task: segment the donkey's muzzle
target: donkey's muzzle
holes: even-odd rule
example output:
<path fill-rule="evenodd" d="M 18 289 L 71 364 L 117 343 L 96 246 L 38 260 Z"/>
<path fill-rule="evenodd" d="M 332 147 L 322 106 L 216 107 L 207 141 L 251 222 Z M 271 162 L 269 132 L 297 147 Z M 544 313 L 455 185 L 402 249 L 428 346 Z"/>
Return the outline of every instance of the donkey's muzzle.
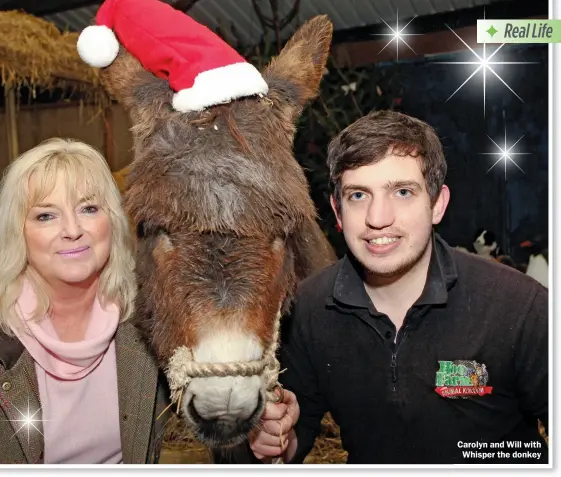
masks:
<path fill-rule="evenodd" d="M 264 408 L 264 399 L 262 393 L 259 393 L 255 407 L 248 417 L 240 416 L 230 412 L 226 411 L 221 412 L 212 417 L 203 417 L 197 409 L 195 396 L 190 400 L 186 407 L 186 411 L 190 419 L 195 425 L 197 436 L 204 442 L 215 447 L 228 447 L 236 445 L 243 441 L 256 425 L 261 415 Z"/>

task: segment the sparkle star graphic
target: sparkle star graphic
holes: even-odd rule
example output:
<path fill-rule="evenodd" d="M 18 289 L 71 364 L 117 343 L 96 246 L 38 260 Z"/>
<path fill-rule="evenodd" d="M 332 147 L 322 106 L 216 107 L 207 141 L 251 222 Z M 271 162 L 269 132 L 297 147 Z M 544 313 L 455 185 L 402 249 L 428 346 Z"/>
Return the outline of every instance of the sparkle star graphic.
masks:
<path fill-rule="evenodd" d="M 37 409 L 34 413 L 30 410 L 29 399 L 28 404 L 27 411 L 22 411 L 19 409 L 12 403 L 9 405 L 16 410 L 19 415 L 18 419 L 9 419 L 8 421 L 16 424 L 14 425 L 19 426 L 14 434 L 14 436 L 18 434 L 22 430 L 27 432 L 27 439 L 29 444 L 30 436 L 30 432 L 33 428 L 42 435 L 43 435 L 39 429 L 36 424 L 41 422 L 45 422 L 45 420 L 34 417 L 40 412 L 41 408 Z"/>
<path fill-rule="evenodd" d="M 505 182 L 506 180 L 507 164 L 510 160 L 521 172 L 525 174 L 525 173 L 511 156 L 520 155 L 528 155 L 532 153 L 516 152 L 512 152 L 513 149 L 520 141 L 524 136 L 523 134 L 512 146 L 508 147 L 507 143 L 507 139 L 506 126 L 505 128 L 504 148 L 498 145 L 492 138 L 488 136 L 489 138 L 495 145 L 498 148 L 499 152 L 483 153 L 479 154 L 496 155 L 500 156 L 497 160 L 489 169 L 486 174 L 492 170 L 499 162 L 504 161 L 505 178 Z"/>
<path fill-rule="evenodd" d="M 391 31 L 391 33 L 385 33 L 371 34 L 373 35 L 388 36 L 392 37 L 388 43 L 380 50 L 378 54 L 379 54 L 384 50 L 394 41 L 396 41 L 397 51 L 397 55 L 396 60 L 399 61 L 399 42 L 402 41 L 412 52 L 416 54 L 416 53 L 411 47 L 404 39 L 403 37 L 408 36 L 417 36 L 423 34 L 405 33 L 404 32 L 407 27 L 416 17 L 415 15 L 403 28 L 399 29 L 399 13 L 397 9 L 396 29 L 394 30 L 383 18 L 379 17 L 386 25 Z"/>
<path fill-rule="evenodd" d="M 535 64 L 539 62 L 520 62 L 498 61 L 491 61 L 493 57 L 497 54 L 504 45 L 504 43 L 497 47 L 493 53 L 487 57 L 486 44 L 483 42 L 483 56 L 481 56 L 475 51 L 453 30 L 447 25 L 446 26 L 471 52 L 475 57 L 475 61 L 462 61 L 436 62 L 442 64 L 471 65 L 478 65 L 477 69 L 458 87 L 446 101 L 447 102 L 472 78 L 482 70 L 483 76 L 483 106 L 484 116 L 485 118 L 486 92 L 487 71 L 491 73 L 497 77 L 520 101 L 524 103 L 523 99 L 506 83 L 492 67 L 492 65 L 532 64 Z"/>

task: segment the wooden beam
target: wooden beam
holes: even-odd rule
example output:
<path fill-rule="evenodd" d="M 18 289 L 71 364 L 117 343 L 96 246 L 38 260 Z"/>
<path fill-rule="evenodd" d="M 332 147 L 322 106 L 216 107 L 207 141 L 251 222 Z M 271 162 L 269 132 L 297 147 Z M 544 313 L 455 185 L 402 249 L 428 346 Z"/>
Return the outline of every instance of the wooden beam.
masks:
<path fill-rule="evenodd" d="M 79 108 L 79 101 L 70 101 L 68 102 L 62 102 L 42 103 L 24 104 L 20 104 L 18 110 L 19 112 L 26 111 L 31 111 L 50 110 L 70 108 Z M 6 113 L 6 108 L 0 108 L 0 113 Z"/>
<path fill-rule="evenodd" d="M 115 166 L 114 142 L 113 127 L 113 114 L 111 106 L 105 108 L 103 117 L 104 123 L 104 155 L 107 162 L 111 169 L 114 170 Z"/>
<path fill-rule="evenodd" d="M 27 111 L 53 110 L 58 109 L 79 108 L 81 103 L 77 100 L 73 101 L 56 102 L 46 103 L 20 104 L 18 108 L 18 112 Z M 96 106 L 85 103 L 84 107 L 89 107 L 93 108 Z M 6 108 L 0 108 L 0 113 L 6 113 Z M 114 105 L 119 104 L 113 99 L 112 104 Z"/>
<path fill-rule="evenodd" d="M 17 113 L 15 96 L 15 92 L 14 88 L 5 89 L 6 122 L 8 145 L 8 157 L 10 162 L 16 159 L 19 154 L 18 132 L 17 127 Z"/>
<path fill-rule="evenodd" d="M 397 55 L 396 44 L 395 40 L 387 48 L 388 38 L 380 40 L 337 44 L 332 47 L 332 57 L 336 65 L 341 68 L 352 67 L 358 67 L 383 62 L 395 62 Z M 424 57 L 430 55 L 443 54 L 466 50 L 465 44 L 450 30 L 445 30 L 406 38 L 407 43 L 411 46 L 411 50 L 400 41 L 399 48 L 399 60 L 407 60 Z M 455 33 L 467 44 L 472 48 L 477 49 L 482 48 L 482 44 L 477 44 L 477 31 L 475 25 L 456 29 Z M 545 19 L 547 16 L 536 16 L 529 19 Z"/>

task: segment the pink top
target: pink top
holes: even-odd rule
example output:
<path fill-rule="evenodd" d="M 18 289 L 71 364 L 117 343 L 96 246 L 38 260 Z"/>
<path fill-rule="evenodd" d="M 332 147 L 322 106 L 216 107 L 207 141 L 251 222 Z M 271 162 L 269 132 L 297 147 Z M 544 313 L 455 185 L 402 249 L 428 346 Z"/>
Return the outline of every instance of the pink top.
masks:
<path fill-rule="evenodd" d="M 38 322 L 29 319 L 36 305 L 36 295 L 31 285 L 25 280 L 17 305 L 24 326 L 22 330 L 13 330 L 35 361 L 42 412 L 43 428 L 45 446 L 44 459 L 45 464 L 115 464 L 122 463 L 118 400 L 116 360 L 114 336 L 118 325 L 119 313 L 117 306 L 111 305 L 105 310 L 96 298 L 84 340 L 79 342 L 60 342 L 50 319 L 46 317 Z M 37 432 L 32 428 L 30 432 Z"/>

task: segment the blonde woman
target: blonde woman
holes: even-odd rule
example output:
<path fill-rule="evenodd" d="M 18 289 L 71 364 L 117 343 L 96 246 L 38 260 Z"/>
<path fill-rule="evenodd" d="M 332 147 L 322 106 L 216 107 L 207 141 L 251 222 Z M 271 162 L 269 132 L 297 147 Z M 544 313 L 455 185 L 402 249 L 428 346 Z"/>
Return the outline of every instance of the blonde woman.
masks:
<path fill-rule="evenodd" d="M 167 392 L 154 360 L 131 322 L 136 288 L 130 231 L 118 189 L 105 160 L 95 149 L 78 141 L 51 139 L 21 155 L 6 171 L 0 190 L 0 440 L 0 463 L 92 464 L 157 463 L 165 418 L 155 419 L 166 406 Z"/>

